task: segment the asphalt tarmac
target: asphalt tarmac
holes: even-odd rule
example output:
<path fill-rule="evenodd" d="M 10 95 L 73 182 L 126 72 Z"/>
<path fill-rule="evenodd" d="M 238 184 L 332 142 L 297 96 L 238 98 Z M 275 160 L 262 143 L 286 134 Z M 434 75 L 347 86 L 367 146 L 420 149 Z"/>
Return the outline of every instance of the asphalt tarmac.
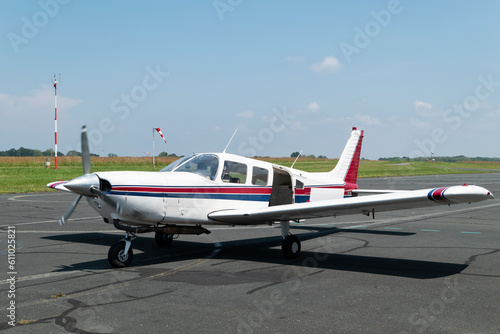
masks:
<path fill-rule="evenodd" d="M 130 268 L 112 269 L 106 260 L 109 247 L 124 235 L 103 222 L 83 199 L 65 227 L 58 226 L 57 220 L 75 198 L 72 194 L 51 192 L 47 193 L 0 195 L 0 228 L 1 308 L 0 331 L 18 333 L 353 333 L 500 333 L 500 321 L 498 315 L 500 276 L 500 203 L 498 199 L 473 204 L 379 213 L 374 219 L 360 215 L 306 221 L 291 226 L 302 242 L 302 253 L 298 259 L 288 260 L 281 255 L 280 227 L 207 227 L 213 232 L 205 236 L 181 236 L 167 249 L 156 246 L 152 234 L 145 234 L 133 241 L 134 259 Z M 383 189 L 414 189 L 469 183 L 483 186 L 500 198 L 500 174 L 465 175 L 367 179 L 358 179 L 360 188 Z M 15 240 L 16 248 L 10 259 L 8 240 Z"/>

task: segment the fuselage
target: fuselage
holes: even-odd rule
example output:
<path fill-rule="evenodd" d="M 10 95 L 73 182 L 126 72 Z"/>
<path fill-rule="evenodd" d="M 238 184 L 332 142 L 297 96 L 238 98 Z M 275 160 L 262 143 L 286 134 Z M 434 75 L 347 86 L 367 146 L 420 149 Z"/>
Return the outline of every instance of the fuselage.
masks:
<path fill-rule="evenodd" d="M 352 190 L 357 189 L 357 185 L 334 179 L 327 173 L 311 173 L 258 160 L 225 153 L 205 153 L 182 158 L 158 172 L 95 172 L 100 181 L 100 188 L 121 205 L 122 209 L 119 213 L 99 198 L 87 197 L 89 204 L 108 222 L 117 219 L 131 225 L 182 224 L 221 224 L 208 218 L 207 215 L 215 211 L 246 208 L 260 208 L 276 205 L 298 203 L 328 199 L 334 199 L 352 195 Z"/>

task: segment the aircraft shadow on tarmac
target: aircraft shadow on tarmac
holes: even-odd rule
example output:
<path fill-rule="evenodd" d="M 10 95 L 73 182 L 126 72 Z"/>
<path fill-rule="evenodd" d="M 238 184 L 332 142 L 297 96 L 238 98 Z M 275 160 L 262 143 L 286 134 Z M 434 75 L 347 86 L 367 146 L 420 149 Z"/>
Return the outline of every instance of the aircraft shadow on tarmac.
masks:
<path fill-rule="evenodd" d="M 281 247 L 282 240 L 280 236 L 269 237 L 223 242 L 221 249 L 216 249 L 212 243 L 183 241 L 175 239 L 171 246 L 167 248 L 158 247 L 152 237 L 140 237 L 133 241 L 134 257 L 131 267 L 139 268 L 143 266 L 209 257 L 214 259 L 251 261 L 288 266 L 304 267 L 304 270 L 309 270 L 313 267 L 319 270 L 337 270 L 421 279 L 429 279 L 450 276 L 461 272 L 469 266 L 462 264 L 428 261 L 366 256 L 335 253 L 334 248 L 325 253 L 322 246 L 318 252 L 303 250 L 297 259 L 285 259 L 282 254 Z M 121 238 L 115 234 L 92 232 L 48 236 L 43 239 L 90 244 L 102 246 L 109 246 Z M 298 234 L 302 242 L 308 240 L 341 232 L 365 234 L 380 234 L 398 236 L 409 236 L 415 233 L 387 231 L 311 227 L 307 226 L 297 226 L 293 229 L 316 230 L 316 232 Z M 104 269 L 110 268 L 107 258 L 107 253 L 103 252 L 103 259 L 73 264 L 69 266 L 63 266 L 55 272 L 75 270 Z"/>

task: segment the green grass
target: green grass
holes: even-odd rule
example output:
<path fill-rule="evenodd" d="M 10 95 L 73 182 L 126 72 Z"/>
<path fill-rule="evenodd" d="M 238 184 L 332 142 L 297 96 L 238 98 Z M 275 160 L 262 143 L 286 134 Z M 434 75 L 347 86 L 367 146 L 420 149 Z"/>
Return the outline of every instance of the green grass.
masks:
<path fill-rule="evenodd" d="M 363 160 L 360 162 L 358 175 L 360 178 L 369 177 L 384 177 L 405 176 L 428 175 L 457 174 L 492 172 L 487 170 L 496 170 L 500 173 L 500 162 L 494 163 L 468 162 L 459 162 L 455 163 L 418 161 L 409 163 L 405 162 L 405 165 L 401 165 L 399 161 L 395 162 L 391 161 L 383 161 Z M 331 170 L 335 165 L 338 160 L 328 159 L 310 159 L 301 161 L 300 158 L 294 166 L 294 168 L 310 172 L 326 172 Z M 268 158 L 263 160 L 283 165 L 288 167 L 293 164 L 294 159 L 290 158 L 282 158 L 276 159 Z M 474 170 L 464 170 L 468 168 Z"/>
<path fill-rule="evenodd" d="M 70 180 L 83 174 L 83 170 L 81 162 L 81 157 L 62 157 L 58 158 L 58 170 L 54 169 L 54 162 L 52 158 L 50 169 L 45 167 L 45 157 L 0 157 L 0 193 L 19 193 L 53 191 L 45 186 L 50 182 L 62 180 Z M 108 158 L 92 157 L 91 162 L 91 168 L 92 172 L 105 171 L 129 170 L 138 171 L 157 171 L 176 159 L 177 158 L 156 158 L 156 168 L 153 169 L 152 162 L 152 158 Z"/>
<path fill-rule="evenodd" d="M 58 162 L 58 170 L 54 169 L 53 160 L 50 168 L 45 168 L 45 157 L 0 157 L 0 193 L 21 193 L 51 191 L 45 184 L 55 181 L 72 179 L 83 174 L 80 157 L 59 157 Z M 424 175 L 457 174 L 488 172 L 487 169 L 500 170 L 500 163 L 461 162 L 457 163 L 451 163 L 437 162 L 433 163 L 425 162 L 412 162 L 407 165 L 397 165 L 393 162 L 387 161 L 374 161 L 364 160 L 360 162 L 359 177 L 383 177 Z M 92 172 L 120 170 L 147 171 L 158 171 L 177 158 L 157 158 L 155 170 L 152 166 L 152 158 L 116 158 L 92 157 Z M 328 159 L 299 159 L 293 168 L 311 172 L 323 172 L 330 171 L 335 165 L 338 160 Z M 294 158 L 267 158 L 262 160 L 286 166 L 292 166 Z M 454 168 L 468 168 L 480 170 L 463 170 Z"/>

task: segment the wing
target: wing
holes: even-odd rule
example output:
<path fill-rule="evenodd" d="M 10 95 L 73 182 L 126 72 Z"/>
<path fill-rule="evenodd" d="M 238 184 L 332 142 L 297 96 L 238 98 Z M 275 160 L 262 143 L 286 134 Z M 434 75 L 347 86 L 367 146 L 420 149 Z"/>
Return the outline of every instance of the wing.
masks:
<path fill-rule="evenodd" d="M 465 186 L 457 186 L 427 189 L 384 194 L 363 196 L 294 204 L 281 205 L 255 209 L 222 210 L 210 213 L 208 217 L 216 221 L 232 224 L 260 224 L 272 222 L 343 215 L 359 213 L 366 214 L 385 211 L 416 208 L 438 205 L 445 205 L 477 202 L 494 197 L 487 189 L 477 186 Z"/>

